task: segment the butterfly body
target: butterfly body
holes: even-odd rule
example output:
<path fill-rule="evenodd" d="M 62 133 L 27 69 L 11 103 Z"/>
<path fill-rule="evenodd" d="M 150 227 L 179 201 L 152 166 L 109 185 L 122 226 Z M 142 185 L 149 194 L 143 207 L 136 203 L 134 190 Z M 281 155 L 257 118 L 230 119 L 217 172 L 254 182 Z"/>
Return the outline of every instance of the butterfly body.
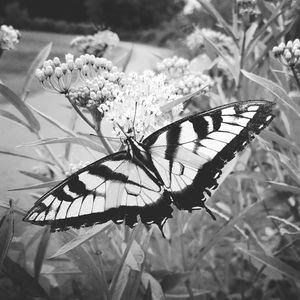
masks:
<path fill-rule="evenodd" d="M 132 137 L 126 137 L 125 142 L 126 149 L 103 158 L 83 168 L 63 181 L 39 199 L 25 217 L 25 221 L 40 225 L 51 225 L 52 230 L 64 230 L 70 227 L 77 228 L 105 222 L 111 220 L 118 224 L 123 222 L 130 227 L 135 226 L 139 215 L 142 222 L 146 224 L 156 223 L 161 229 L 168 218 L 172 217 L 173 208 L 190 211 L 204 208 L 213 216 L 211 212 L 205 207 L 205 201 L 215 192 L 218 187 L 226 166 L 254 137 L 270 123 L 273 117 L 272 112 L 273 103 L 262 100 L 238 102 L 226 105 L 201 113 L 190 115 L 158 130 L 139 142 Z"/>

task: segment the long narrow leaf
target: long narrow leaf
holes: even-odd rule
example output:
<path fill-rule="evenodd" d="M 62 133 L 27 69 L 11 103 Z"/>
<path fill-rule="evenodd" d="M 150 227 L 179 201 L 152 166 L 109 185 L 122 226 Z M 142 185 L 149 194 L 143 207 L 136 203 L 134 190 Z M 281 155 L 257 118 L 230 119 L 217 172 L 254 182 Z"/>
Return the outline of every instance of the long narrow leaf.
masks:
<path fill-rule="evenodd" d="M 44 298 L 49 299 L 46 292 L 44 290 L 35 279 L 16 263 L 8 257 L 7 256 L 3 264 L 3 267 L 2 271 L 14 282 L 19 285 L 23 294 L 23 298 Z"/>
<path fill-rule="evenodd" d="M 214 49 L 218 55 L 222 58 L 224 62 L 227 66 L 233 77 L 236 83 L 238 82 L 239 74 L 240 70 L 239 69 L 239 65 L 237 62 L 235 65 L 231 64 L 227 57 L 217 45 L 207 37 L 205 36 L 203 36 L 204 41 L 207 43 L 209 43 L 210 48 Z"/>
<path fill-rule="evenodd" d="M 13 237 L 14 231 L 14 212 L 12 206 L 10 208 L 2 218 L 0 221 L 0 271 L 2 268 L 2 266 L 5 259 L 7 255 L 8 250 Z"/>
<path fill-rule="evenodd" d="M 45 114 L 29 104 L 26 105 L 29 107 L 50 123 L 59 129 L 63 131 L 72 136 L 76 136 L 73 131 L 69 129 L 62 124 L 58 122 L 58 121 L 51 117 Z"/>
<path fill-rule="evenodd" d="M 300 187 L 298 187 L 286 184 L 287 183 L 280 182 L 268 181 L 275 190 L 279 191 L 290 192 L 297 195 L 300 195 Z"/>
<path fill-rule="evenodd" d="M 24 121 L 17 117 L 13 114 L 7 111 L 0 109 L 0 117 L 7 119 L 12 122 L 16 123 L 21 126 L 24 127 L 32 132 L 33 132 L 32 128 L 26 123 Z"/>
<path fill-rule="evenodd" d="M 53 163 L 47 160 L 46 160 L 39 158 L 34 157 L 26 154 L 21 153 L 23 152 L 18 151 L 13 148 L 10 147 L 0 146 L 0 153 L 3 154 L 15 156 L 29 159 L 37 161 L 46 163 L 52 165 L 53 165 Z"/>
<path fill-rule="evenodd" d="M 67 243 L 61 247 L 58 251 L 53 254 L 49 259 L 52 259 L 67 253 L 68 252 L 72 250 L 81 245 L 101 232 L 111 229 L 113 227 L 113 223 L 108 223 L 106 224 L 102 224 L 98 225 L 87 231 L 75 237 Z"/>
<path fill-rule="evenodd" d="M 238 214 L 237 216 L 232 219 L 223 226 L 216 231 L 206 243 L 201 247 L 198 255 L 198 259 L 201 260 L 208 251 L 213 247 L 229 233 L 237 222 L 248 214 L 250 210 L 259 205 L 263 202 L 259 201 L 251 205 Z"/>
<path fill-rule="evenodd" d="M 29 91 L 29 88 L 32 81 L 35 75 L 35 70 L 40 67 L 41 67 L 43 63 L 49 55 L 51 51 L 52 47 L 52 42 L 51 42 L 48 44 L 43 48 L 42 48 L 33 61 L 31 65 L 28 70 L 24 84 L 22 90 L 22 94 L 21 99 L 24 100 L 25 100 L 26 95 Z"/>
<path fill-rule="evenodd" d="M 253 51 L 254 47 L 255 47 L 259 40 L 265 33 L 267 29 L 272 23 L 276 21 L 279 16 L 283 13 L 281 10 L 279 10 L 263 25 L 250 42 L 246 50 L 245 58 L 246 56 L 247 58 L 249 54 L 254 52 Z"/>
<path fill-rule="evenodd" d="M 209 1 L 205 0 L 196 0 L 214 17 L 215 17 L 227 34 L 231 36 L 237 47 L 238 45 L 238 41 L 231 28 L 229 25 L 221 15 L 214 7 Z"/>
<path fill-rule="evenodd" d="M 17 146 L 19 147 L 23 147 L 44 145 L 51 144 L 68 143 L 77 144 L 83 146 L 89 147 L 93 150 L 103 153 L 104 149 L 100 144 L 97 144 L 90 140 L 84 138 L 78 137 L 64 137 L 60 138 L 48 138 L 42 139 L 32 142 L 20 145 Z"/>
<path fill-rule="evenodd" d="M 128 274 L 130 269 L 127 264 L 125 264 L 126 259 L 128 255 L 132 245 L 135 239 L 141 228 L 142 224 L 140 221 L 136 227 L 135 227 L 131 233 L 130 237 L 125 250 L 121 259 L 121 261 L 118 267 L 115 272 L 111 283 L 110 290 L 111 294 L 113 295 L 113 299 L 115 299 L 114 295 L 115 297 L 121 297 L 122 293 L 120 293 L 120 289 L 116 286 L 122 283 L 122 287 L 126 288 L 125 287 L 128 279 Z"/>
<path fill-rule="evenodd" d="M 20 173 L 31 178 L 33 178 L 43 182 L 48 182 L 52 180 L 50 179 L 49 178 L 44 176 L 37 173 L 21 170 L 19 170 L 19 174 Z"/>
<path fill-rule="evenodd" d="M 300 118 L 300 109 L 293 103 L 288 95 L 285 90 L 278 85 L 272 81 L 265 78 L 252 73 L 250 73 L 244 70 L 241 70 L 244 76 L 245 76 L 254 82 L 268 90 L 275 96 L 282 101 L 284 105 L 285 105 L 289 108 Z"/>
<path fill-rule="evenodd" d="M 125 72 L 127 68 L 132 57 L 134 48 L 134 44 L 133 43 L 130 49 L 125 58 L 124 64 L 123 64 L 122 68 L 122 72 Z"/>
<path fill-rule="evenodd" d="M 37 251 L 34 262 L 34 276 L 36 280 L 39 280 L 39 277 L 44 260 L 47 249 L 51 234 L 50 228 L 52 228 L 50 226 L 46 226 L 44 230 L 40 241 L 38 246 Z"/>
<path fill-rule="evenodd" d="M 62 180 L 58 180 L 56 181 L 52 181 L 39 184 L 33 185 L 30 186 L 17 188 L 9 189 L 9 191 L 14 191 L 29 190 L 36 189 L 47 188 L 51 188 L 60 183 L 61 181 Z"/>
<path fill-rule="evenodd" d="M 253 258 L 278 272 L 294 280 L 299 281 L 300 281 L 300 272 L 299 272 L 295 269 L 291 267 L 277 258 L 273 256 L 253 250 L 249 250 L 242 247 L 237 247 L 237 249 L 238 249 L 247 255 Z"/>
<path fill-rule="evenodd" d="M 300 153 L 300 148 L 292 143 L 292 142 L 285 138 L 280 136 L 277 134 L 268 130 L 264 130 L 260 135 L 260 137 L 267 141 L 275 142 L 284 147 L 285 147 L 290 150 Z"/>
<path fill-rule="evenodd" d="M 20 98 L 19 96 L 14 93 L 14 92 L 4 85 L 0 83 L 0 92 L 12 105 L 16 107 L 16 108 L 25 118 L 28 122 L 32 128 L 33 130 L 38 132 L 40 129 L 40 125 L 38 121 L 31 111 L 27 106 Z"/>

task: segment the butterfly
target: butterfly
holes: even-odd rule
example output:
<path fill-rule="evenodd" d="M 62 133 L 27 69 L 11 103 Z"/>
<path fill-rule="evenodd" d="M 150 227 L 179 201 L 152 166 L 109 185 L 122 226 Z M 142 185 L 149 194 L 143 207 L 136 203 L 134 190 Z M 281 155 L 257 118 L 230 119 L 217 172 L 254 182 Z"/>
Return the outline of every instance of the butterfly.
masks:
<path fill-rule="evenodd" d="M 218 188 L 222 175 L 228 163 L 240 152 L 244 149 L 253 138 L 269 125 L 273 118 L 272 110 L 274 103 L 263 100 L 251 100 L 228 104 L 203 112 L 192 114 L 161 128 L 139 142 L 128 135 L 125 140 L 125 149 L 102 158 L 81 169 L 64 180 L 41 197 L 27 213 L 23 220 L 39 225 L 50 225 L 52 231 L 91 226 L 100 223 L 104 223 L 111 220 L 117 224 L 124 223 L 133 228 L 137 223 L 138 215 L 144 224 L 157 224 L 161 231 L 167 219 L 172 218 L 173 208 L 190 211 L 204 209 L 214 218 L 212 212 L 206 207 L 205 202 Z"/>

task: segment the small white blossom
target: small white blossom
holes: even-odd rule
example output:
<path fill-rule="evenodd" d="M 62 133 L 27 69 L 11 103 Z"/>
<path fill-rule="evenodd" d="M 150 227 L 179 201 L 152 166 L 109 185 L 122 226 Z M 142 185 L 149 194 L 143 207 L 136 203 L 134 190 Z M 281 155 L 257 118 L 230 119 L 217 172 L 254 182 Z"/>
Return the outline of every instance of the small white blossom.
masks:
<path fill-rule="evenodd" d="M 3 25 L 1 25 L 0 30 L 0 51 L 6 50 L 10 50 L 15 48 L 15 45 L 19 42 L 21 35 L 19 31 L 15 29 L 11 26 Z"/>
<path fill-rule="evenodd" d="M 295 41 L 289 41 L 285 44 L 286 43 L 281 43 L 277 46 L 273 46 L 272 53 L 273 51 L 275 57 L 279 59 L 284 65 L 292 67 L 299 63 L 300 51 L 300 40 L 298 39 L 293 40 Z"/>
<path fill-rule="evenodd" d="M 116 46 L 119 42 L 119 38 L 117 34 L 109 30 L 103 30 L 105 31 L 100 31 L 93 35 L 81 36 L 79 36 L 73 39 L 70 44 L 71 47 L 76 49 L 79 53 L 88 54 L 92 54 L 96 56 L 97 57 L 101 57 L 105 54 L 104 53 Z"/>
<path fill-rule="evenodd" d="M 233 55 L 233 47 L 232 49 L 233 42 L 232 38 L 220 32 L 213 30 L 209 28 L 196 28 L 191 34 L 187 36 L 186 40 L 186 44 L 188 48 L 194 52 L 194 55 L 199 55 L 204 46 L 204 39 L 207 38 L 212 42 L 220 49 L 225 53 L 223 54 Z"/>

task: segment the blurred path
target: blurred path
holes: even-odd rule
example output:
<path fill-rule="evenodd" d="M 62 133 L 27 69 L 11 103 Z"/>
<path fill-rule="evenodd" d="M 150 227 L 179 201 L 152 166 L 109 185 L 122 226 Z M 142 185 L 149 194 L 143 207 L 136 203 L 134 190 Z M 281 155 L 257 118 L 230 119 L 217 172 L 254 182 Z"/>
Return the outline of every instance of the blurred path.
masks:
<path fill-rule="evenodd" d="M 30 160 L 7 155 L 0 155 L 0 196 L 2 201 L 8 202 L 9 199 L 18 200 L 21 208 L 28 208 L 32 205 L 33 200 L 30 194 L 35 192 L 35 190 L 18 192 L 8 192 L 8 189 L 30 185 L 39 183 L 40 182 L 19 173 L 20 170 L 32 171 L 33 167 L 41 165 L 37 162 Z M 42 91 L 27 99 L 32 106 L 56 119 L 63 124 L 68 126 L 72 113 L 70 109 L 66 106 L 67 102 L 63 96 Z M 135 71 L 140 72 L 148 68 L 152 68 L 159 60 L 158 56 L 163 58 L 172 54 L 170 50 L 139 44 L 135 44 L 133 50 L 132 56 L 126 71 Z M 0 119 L 0 125 L 1 145 L 5 146 L 14 147 L 37 140 L 37 137 L 24 128 L 1 118 Z M 38 118 L 41 122 L 41 133 L 44 138 L 51 137 L 62 137 L 66 135 L 42 119 Z M 74 162 L 83 161 L 93 161 L 94 159 L 87 151 L 79 147 L 74 147 L 72 158 Z M 116 50 L 114 56 L 116 58 L 125 54 L 131 49 L 133 43 L 123 42 Z M 93 133 L 82 120 L 78 120 L 76 128 L 89 133 Z M 18 149 L 27 154 L 35 154 L 35 147 L 23 147 Z M 62 155 L 62 146 L 54 145 L 52 148 L 55 153 Z M 0 109 L 4 108 L 12 112 L 17 111 L 10 105 L 2 104 Z"/>

